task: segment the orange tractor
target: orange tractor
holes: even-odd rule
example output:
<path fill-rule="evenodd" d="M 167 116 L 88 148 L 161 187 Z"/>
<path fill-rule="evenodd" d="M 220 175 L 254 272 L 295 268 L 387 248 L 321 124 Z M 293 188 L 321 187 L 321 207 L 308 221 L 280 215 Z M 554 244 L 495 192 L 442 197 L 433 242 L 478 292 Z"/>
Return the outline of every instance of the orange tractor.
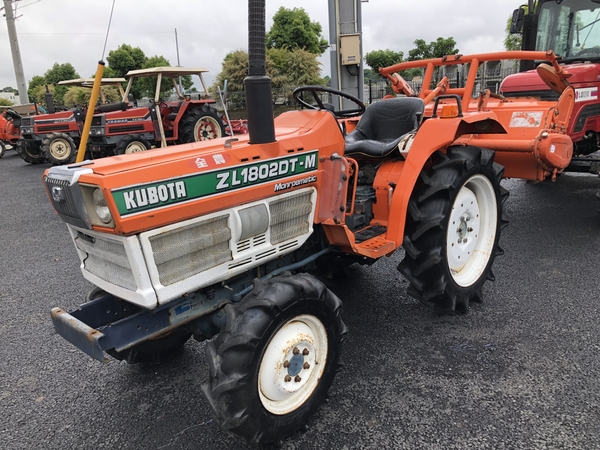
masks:
<path fill-rule="evenodd" d="M 249 134 L 48 169 L 42 178 L 57 215 L 66 223 L 80 259 L 82 275 L 96 286 L 82 306 L 70 311 L 54 308 L 51 315 L 57 333 L 89 355 L 103 362 L 106 354 L 131 363 L 152 360 L 179 349 L 192 336 L 198 340 L 212 339 L 205 345 L 209 369 L 204 391 L 222 429 L 253 444 L 278 443 L 302 427 L 323 401 L 339 367 L 342 343 L 347 332 L 341 317 L 341 301 L 314 275 L 340 272 L 351 263 L 371 264 L 403 247 L 405 255 L 399 269 L 410 283 L 409 293 L 426 304 L 444 310 L 468 311 L 470 303 L 482 301 L 484 282 L 493 279 L 492 264 L 501 251 L 498 243 L 503 225 L 502 206 L 508 195 L 499 183 L 504 175 L 536 179 L 557 175 L 567 164 L 573 147 L 564 130 L 573 106 L 573 91 L 551 51 L 460 56 L 402 64 L 381 70 L 400 93 L 407 86 L 395 72 L 408 67 L 426 67 L 424 89 L 418 96 L 391 98 L 366 107 L 353 96 L 324 87 L 299 87 L 293 96 L 314 95 L 315 102 L 302 101 L 310 110 L 286 112 L 273 119 L 270 79 L 265 76 L 264 41 L 265 0 L 249 0 L 249 75 L 245 82 Z M 562 93 L 557 101 L 497 97 L 487 91 L 471 100 L 479 62 L 500 58 L 550 61 L 539 70 L 543 78 Z M 471 64 L 465 88 L 451 88 L 445 79 L 429 90 L 436 67 L 462 63 Z M 323 92 L 355 101 L 356 108 L 339 111 L 320 100 Z M 344 136 L 340 123 L 362 114 L 354 130 Z"/>

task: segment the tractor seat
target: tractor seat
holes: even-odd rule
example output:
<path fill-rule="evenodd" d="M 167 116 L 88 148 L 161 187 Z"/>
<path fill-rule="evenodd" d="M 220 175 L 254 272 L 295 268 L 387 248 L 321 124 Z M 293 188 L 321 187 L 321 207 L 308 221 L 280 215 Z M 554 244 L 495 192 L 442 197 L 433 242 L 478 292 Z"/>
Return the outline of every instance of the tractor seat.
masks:
<path fill-rule="evenodd" d="M 345 137 L 345 156 L 364 156 L 378 158 L 385 157 L 394 151 L 402 138 L 408 133 L 414 130 L 419 126 L 424 110 L 424 103 L 421 98 L 411 97 L 402 97 L 382 100 L 370 105 L 361 117 L 355 129 Z"/>
<path fill-rule="evenodd" d="M 175 121 L 183 103 L 185 102 L 181 101 L 180 101 L 173 111 L 169 114 L 167 115 L 167 119 L 171 121 Z"/>

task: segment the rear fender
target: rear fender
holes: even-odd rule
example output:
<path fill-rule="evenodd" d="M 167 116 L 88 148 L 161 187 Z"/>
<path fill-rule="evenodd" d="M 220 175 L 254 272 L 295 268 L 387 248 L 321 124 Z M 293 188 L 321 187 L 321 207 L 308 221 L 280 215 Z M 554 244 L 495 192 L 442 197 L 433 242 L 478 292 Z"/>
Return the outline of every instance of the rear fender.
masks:
<path fill-rule="evenodd" d="M 387 238 L 400 246 L 403 241 L 405 224 L 407 216 L 409 201 L 418 178 L 433 153 L 439 150 L 443 152 L 459 137 L 466 134 L 483 133 L 506 133 L 504 127 L 498 122 L 494 113 L 490 112 L 480 112 L 478 113 L 471 113 L 463 117 L 443 118 L 434 118 L 426 120 L 422 124 L 406 157 L 405 161 L 389 161 L 383 164 L 377 174 L 374 185 L 378 196 L 378 202 L 383 195 L 389 199 L 387 203 L 389 209 Z"/>

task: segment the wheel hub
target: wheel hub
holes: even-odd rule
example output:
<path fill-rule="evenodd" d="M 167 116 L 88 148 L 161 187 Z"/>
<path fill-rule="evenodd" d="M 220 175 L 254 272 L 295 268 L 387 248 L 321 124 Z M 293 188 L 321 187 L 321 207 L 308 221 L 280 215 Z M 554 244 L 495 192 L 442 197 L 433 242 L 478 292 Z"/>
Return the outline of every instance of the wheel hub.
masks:
<path fill-rule="evenodd" d="M 475 175 L 468 180 L 459 191 L 453 204 L 449 219 L 447 233 L 447 257 L 448 265 L 455 282 L 461 286 L 468 286 L 477 281 L 484 271 L 493 249 L 496 234 L 497 218 L 496 200 L 493 186 L 488 179 L 481 175 Z"/>
<path fill-rule="evenodd" d="M 69 146 L 66 145 L 62 140 L 58 140 L 58 141 L 53 142 L 50 147 L 50 151 L 55 157 L 59 159 L 64 157 L 64 156 L 68 154 L 69 150 Z"/>
<path fill-rule="evenodd" d="M 274 414 L 286 414 L 300 407 L 312 394 L 319 384 L 320 378 L 325 368 L 327 353 L 327 333 L 321 322 L 315 316 L 301 315 L 289 321 L 280 328 L 271 339 L 263 355 L 259 370 L 258 385 L 260 399 L 267 410 Z"/>

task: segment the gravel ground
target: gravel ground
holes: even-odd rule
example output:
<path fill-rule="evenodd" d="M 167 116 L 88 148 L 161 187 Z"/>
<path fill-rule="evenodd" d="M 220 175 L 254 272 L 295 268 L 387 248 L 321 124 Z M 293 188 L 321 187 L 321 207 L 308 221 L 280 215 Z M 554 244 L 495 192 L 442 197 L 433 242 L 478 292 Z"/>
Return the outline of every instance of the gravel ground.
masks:
<path fill-rule="evenodd" d="M 528 184 L 517 179 L 502 182 L 512 192 L 505 209 L 510 223 L 500 242 L 507 253 L 495 262 L 496 283 L 486 283 L 484 304 L 475 304 L 467 315 L 438 316 L 406 295 L 407 283 L 396 270 L 403 251 L 370 267 L 353 267 L 350 279 L 329 285 L 344 302 L 344 318 L 350 331 L 344 350 L 345 369 L 335 379 L 330 398 L 311 419 L 309 430 L 288 438 L 283 449 L 600 449 L 600 320 L 598 264 L 600 256 L 600 217 L 595 193 L 600 186 L 598 177 L 566 174 L 553 183 Z M 76 253 L 63 223 L 53 214 L 40 180 L 46 165 L 28 166 L 12 151 L 0 160 L 0 306 L 0 449 L 244 449 L 246 445 L 222 432 L 212 419 L 200 388 L 207 376 L 203 344 L 190 340 L 181 355 L 160 366 L 132 366 L 115 360 L 105 365 L 87 357 L 54 333 L 49 312 L 54 305 L 69 308 L 80 304 L 91 287 L 80 275 Z"/>

